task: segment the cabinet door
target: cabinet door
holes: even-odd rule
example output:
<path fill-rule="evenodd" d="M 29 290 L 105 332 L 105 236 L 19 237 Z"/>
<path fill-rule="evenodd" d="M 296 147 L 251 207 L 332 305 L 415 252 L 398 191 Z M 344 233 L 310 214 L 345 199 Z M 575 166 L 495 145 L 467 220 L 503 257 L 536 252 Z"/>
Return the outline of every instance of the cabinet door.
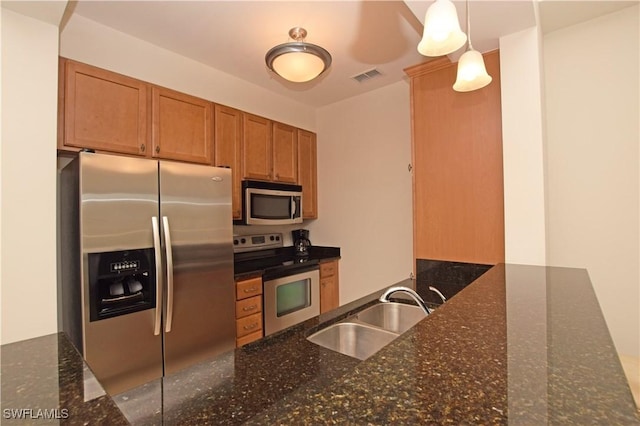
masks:
<path fill-rule="evenodd" d="M 314 133 L 298 129 L 298 183 L 302 186 L 303 194 L 302 213 L 304 219 L 314 219 L 318 217 L 317 206 L 317 163 L 316 136 Z"/>
<path fill-rule="evenodd" d="M 141 81 L 87 65 L 67 60 L 65 66 L 64 91 L 64 128 L 63 145 L 80 148 L 88 148 L 126 154 L 145 155 L 147 148 L 148 85 Z"/>
<path fill-rule="evenodd" d="M 242 161 L 243 177 L 247 179 L 268 180 L 272 180 L 272 142 L 271 121 L 267 119 L 250 114 L 244 113 L 243 118 L 242 145 Z"/>
<path fill-rule="evenodd" d="M 456 79 L 456 63 L 432 67 L 431 62 L 419 65 L 407 71 L 411 78 L 413 126 L 414 238 L 414 251 L 416 259 L 434 259 L 483 264 L 497 264 L 505 261 L 503 166 L 500 77 L 500 63 L 498 50 L 484 54 L 485 65 L 493 80 L 491 84 L 474 92 L 461 93 L 450 90 L 450 83 Z"/>
<path fill-rule="evenodd" d="M 273 125 L 273 180 L 279 182 L 294 183 L 298 182 L 297 168 L 298 161 L 297 152 L 298 148 L 297 139 L 297 129 L 291 126 L 276 122 Z"/>
<path fill-rule="evenodd" d="M 339 260 L 323 263 L 320 266 L 320 312 L 323 313 L 336 309 L 339 305 Z"/>
<path fill-rule="evenodd" d="M 238 110 L 220 105 L 215 105 L 214 121 L 215 125 L 214 148 L 214 165 L 221 167 L 230 167 L 232 171 L 232 211 L 234 219 L 241 219 L 242 212 L 241 211 L 241 149 L 242 113 Z"/>
<path fill-rule="evenodd" d="M 212 131 L 212 104 L 208 101 L 160 87 L 153 87 L 152 102 L 152 133 L 153 157 L 191 162 L 196 163 L 211 164 L 212 158 L 212 145 L 211 141 Z"/>

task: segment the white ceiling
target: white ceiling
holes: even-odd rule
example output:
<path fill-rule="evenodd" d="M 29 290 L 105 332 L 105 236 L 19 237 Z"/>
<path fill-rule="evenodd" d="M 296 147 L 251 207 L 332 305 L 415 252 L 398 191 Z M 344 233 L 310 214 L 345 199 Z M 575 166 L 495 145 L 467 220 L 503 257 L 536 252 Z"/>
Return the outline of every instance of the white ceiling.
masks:
<path fill-rule="evenodd" d="M 428 60 L 415 50 L 421 37 L 424 14 L 432 1 L 374 1 L 368 0 L 318 1 L 115 1 L 80 0 L 68 4 L 67 17 L 76 14 L 195 60 L 308 105 L 319 107 L 405 79 L 404 68 Z M 271 47 L 288 41 L 288 30 L 295 26 L 303 26 L 308 32 L 306 41 L 322 46 L 333 55 L 332 67 L 319 78 L 309 83 L 289 83 L 269 72 L 264 61 L 264 55 Z M 494 1 L 472 0 L 470 4 L 472 39 L 474 48 L 483 52 L 497 48 L 499 37 L 536 25 L 533 0 L 510 0 Z M 577 8 L 586 9 L 584 5 L 604 3 L 618 7 L 638 3 L 634 2 L 546 1 L 541 3 L 541 16 L 547 15 L 553 29 L 563 26 L 575 17 Z M 359 84 L 350 77 L 375 68 L 383 75 Z M 466 20 L 464 1 L 455 1 L 463 30 Z M 462 49 L 449 57 L 456 61 Z"/>

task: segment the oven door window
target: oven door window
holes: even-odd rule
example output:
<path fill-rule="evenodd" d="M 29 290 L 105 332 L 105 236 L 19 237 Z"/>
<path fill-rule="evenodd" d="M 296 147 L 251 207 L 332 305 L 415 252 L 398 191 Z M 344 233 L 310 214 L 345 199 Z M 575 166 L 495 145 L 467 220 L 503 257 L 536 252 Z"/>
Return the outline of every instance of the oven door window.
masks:
<path fill-rule="evenodd" d="M 276 288 L 276 314 L 278 318 L 305 308 L 311 306 L 311 296 L 310 292 L 311 286 L 311 279 L 304 279 L 280 285 Z"/>
<path fill-rule="evenodd" d="M 277 195 L 271 195 L 252 193 L 251 196 L 251 210 L 250 215 L 252 218 L 263 219 L 291 219 L 291 196 L 285 195 L 281 196 Z"/>

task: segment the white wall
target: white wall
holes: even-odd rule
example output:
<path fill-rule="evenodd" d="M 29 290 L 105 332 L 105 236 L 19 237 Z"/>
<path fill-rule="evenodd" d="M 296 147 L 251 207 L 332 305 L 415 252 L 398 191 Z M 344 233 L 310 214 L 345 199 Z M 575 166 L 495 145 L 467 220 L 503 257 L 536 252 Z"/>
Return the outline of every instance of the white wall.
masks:
<path fill-rule="evenodd" d="M 546 264 L 544 171 L 542 93 L 542 62 L 538 28 L 534 27 L 529 29 L 500 38 L 501 91 L 502 113 L 505 227 L 505 259 L 507 263 L 542 265 Z"/>
<path fill-rule="evenodd" d="M 0 273 L 2 333 L 1 344 L 57 332 L 56 294 L 56 162 L 58 30 L 56 26 L 2 8 L 2 41 L 2 102 L 1 191 L 2 214 L 0 227 L 2 252 Z"/>
<path fill-rule="evenodd" d="M 640 81 L 639 6 L 634 6 L 606 16 L 547 34 L 544 39 L 547 128 L 547 251 L 549 264 L 587 268 L 616 346 L 619 353 L 640 357 L 640 111 L 639 99 Z"/>
<path fill-rule="evenodd" d="M 60 35 L 60 56 L 72 59 L 196 96 L 312 131 L 316 131 L 315 118 L 315 108 L 294 101 L 215 69 L 144 41 L 130 36 L 90 20 L 78 15 L 72 15 Z"/>
<path fill-rule="evenodd" d="M 408 277 L 413 269 L 412 204 L 411 175 L 406 168 L 411 161 L 410 104 L 409 85 L 405 80 L 392 85 L 318 109 L 318 167 L 319 219 L 308 225 L 312 242 L 317 245 L 337 245 L 341 246 L 340 279 L 340 303 L 344 304 Z"/>

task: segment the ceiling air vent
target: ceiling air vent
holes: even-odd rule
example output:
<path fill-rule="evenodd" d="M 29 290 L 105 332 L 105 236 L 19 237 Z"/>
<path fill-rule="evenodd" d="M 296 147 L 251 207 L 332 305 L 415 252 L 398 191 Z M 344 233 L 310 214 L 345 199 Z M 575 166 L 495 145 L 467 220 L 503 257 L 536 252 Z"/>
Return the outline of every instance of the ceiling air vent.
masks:
<path fill-rule="evenodd" d="M 362 83 L 371 79 L 379 76 L 382 75 L 378 70 L 374 68 L 352 77 L 352 79 L 353 79 L 361 83 Z"/>

